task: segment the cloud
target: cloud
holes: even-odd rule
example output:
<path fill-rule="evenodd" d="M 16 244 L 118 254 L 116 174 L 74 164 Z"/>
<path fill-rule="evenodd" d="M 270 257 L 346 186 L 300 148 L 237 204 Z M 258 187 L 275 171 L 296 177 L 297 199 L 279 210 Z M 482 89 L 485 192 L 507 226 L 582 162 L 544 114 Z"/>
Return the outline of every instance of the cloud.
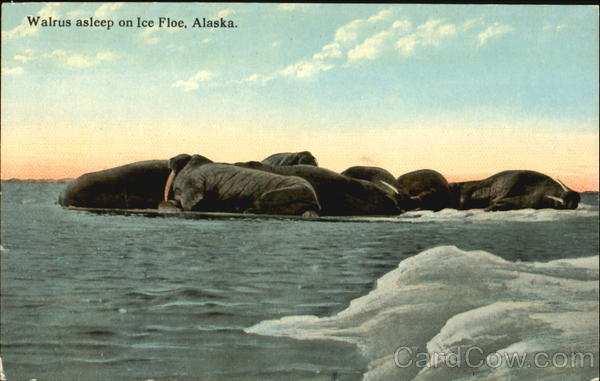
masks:
<path fill-rule="evenodd" d="M 413 53 L 415 48 L 418 43 L 416 34 L 412 34 L 401 38 L 396 42 L 395 46 L 401 53 L 405 55 L 409 55 Z"/>
<path fill-rule="evenodd" d="M 286 77 L 305 78 L 309 78 L 314 76 L 320 72 L 329 70 L 335 67 L 333 64 L 328 64 L 321 60 L 305 60 L 290 65 L 280 71 L 281 75 Z"/>
<path fill-rule="evenodd" d="M 278 5 L 278 9 L 282 10 L 283 11 L 291 11 L 298 10 L 304 8 L 304 4 L 292 3 L 282 3 Z"/>
<path fill-rule="evenodd" d="M 257 84 L 264 85 L 271 81 L 275 78 L 273 75 L 264 75 L 256 73 L 253 74 L 245 78 L 240 81 L 231 81 L 234 83 L 242 83 Z"/>
<path fill-rule="evenodd" d="M 340 27 L 335 31 L 333 40 L 322 47 L 320 51 L 289 65 L 269 76 L 269 80 L 279 77 L 306 79 L 314 77 L 320 73 L 334 69 L 346 58 L 346 64 L 351 64 L 363 60 L 375 60 L 387 51 L 396 51 L 403 56 L 413 55 L 422 46 L 438 46 L 447 39 L 469 30 L 482 23 L 483 18 L 471 19 L 459 24 L 448 23 L 441 19 L 430 19 L 414 28 L 409 19 L 392 19 L 393 10 L 385 9 L 365 18 L 355 19 Z M 485 41 L 490 38 L 511 31 L 511 27 L 497 23 L 479 35 L 480 40 Z M 259 82 L 259 73 L 234 83 L 265 83 L 269 81 Z M 368 31 L 372 34 L 366 36 Z"/>
<path fill-rule="evenodd" d="M 333 41 L 324 45 L 321 50 L 315 53 L 310 57 L 291 64 L 269 76 L 262 76 L 263 81 L 258 81 L 257 77 L 253 80 L 252 76 L 237 82 L 260 83 L 266 83 L 277 77 L 283 77 L 301 79 L 306 79 L 314 77 L 321 72 L 330 70 L 334 68 L 344 56 L 347 48 L 362 32 L 363 27 L 379 23 L 387 19 L 392 12 L 389 10 L 383 10 L 365 19 L 356 19 L 348 23 L 337 29 L 335 33 Z M 272 46 L 278 46 L 280 42 L 276 41 Z M 284 4 L 280 4 L 280 8 L 288 5 Z M 395 24 L 398 29 L 402 24 Z"/>
<path fill-rule="evenodd" d="M 21 23 L 16 27 L 6 32 L 2 32 L 2 40 L 8 40 L 36 35 L 37 33 L 39 26 L 30 26 L 28 21 L 26 16 Z M 56 3 L 48 3 L 35 15 L 41 18 L 51 17 L 55 19 L 61 18 L 60 17 L 56 10 L 60 5 Z"/>
<path fill-rule="evenodd" d="M 348 51 L 348 62 L 350 63 L 365 59 L 374 60 L 387 50 L 395 47 L 401 55 L 412 55 L 418 46 L 438 46 L 445 39 L 458 33 L 458 28 L 453 24 L 443 23 L 442 19 L 431 19 L 420 25 L 411 33 L 412 29 L 412 23 L 407 19 L 394 21 L 390 27 L 367 38 L 365 40 Z M 394 44 L 392 40 L 396 40 Z"/>
<path fill-rule="evenodd" d="M 393 37 L 411 30 L 411 24 L 409 20 L 398 20 L 393 23 L 389 29 L 378 33 L 366 39 L 360 44 L 355 47 L 348 52 L 348 61 L 355 61 L 361 59 L 368 59 L 372 60 L 380 56 L 381 53 L 390 45 L 390 41 Z"/>
<path fill-rule="evenodd" d="M 362 30 L 369 26 L 372 26 L 372 24 L 376 24 L 385 20 L 392 12 L 391 10 L 387 9 L 381 11 L 374 15 L 366 19 L 356 19 L 344 25 L 336 30 L 335 35 L 335 41 L 337 41 L 346 44 L 350 43 L 357 39 Z"/>
<path fill-rule="evenodd" d="M 279 75 L 292 78 L 305 79 L 313 77 L 324 71 L 332 70 L 344 56 L 344 51 L 348 46 L 353 44 L 363 32 L 364 28 L 384 21 L 392 12 L 389 10 L 383 10 L 365 19 L 356 19 L 344 25 L 336 30 L 333 41 L 323 46 L 319 52 L 313 54 L 311 58 L 304 59 L 290 65 L 279 71 Z M 355 56 L 366 55 L 373 55 L 376 48 L 377 42 L 376 40 L 366 43 L 371 46 L 365 46 L 353 53 Z"/>
<path fill-rule="evenodd" d="M 14 56 L 14 60 L 18 61 L 22 63 L 26 63 L 34 59 L 34 51 L 31 49 L 26 49 L 20 54 Z"/>
<path fill-rule="evenodd" d="M 368 29 L 375 29 L 389 19 L 392 14 L 392 10 L 383 10 L 365 19 L 355 19 L 337 29 L 334 35 L 334 41 L 323 46 L 320 52 L 315 53 L 311 58 L 301 60 L 286 67 L 279 72 L 281 76 L 301 79 L 313 77 L 321 72 L 333 69 L 346 54 L 349 64 L 362 60 L 373 60 L 379 57 L 385 51 L 394 47 L 394 40 L 402 36 L 395 44 L 396 48 L 404 55 L 412 54 L 416 46 L 423 45 L 438 45 L 444 39 L 457 33 L 457 27 L 453 24 L 446 24 L 441 20 L 430 20 L 416 28 L 413 34 L 405 35 L 412 30 L 412 25 L 409 19 L 394 20 L 391 24 L 386 22 L 386 28 L 375 33 L 358 43 L 360 37 Z"/>
<path fill-rule="evenodd" d="M 477 25 L 482 23 L 483 21 L 483 17 L 479 17 L 479 18 L 467 20 L 462 25 L 463 30 L 466 31 Z"/>
<path fill-rule="evenodd" d="M 23 68 L 19 66 L 18 66 L 10 68 L 6 67 L 3 67 L 2 69 L 2 73 L 9 76 L 19 76 L 23 74 L 25 72 Z"/>
<path fill-rule="evenodd" d="M 363 42 L 348 52 L 348 59 L 351 61 L 361 59 L 374 59 L 378 57 L 383 49 L 387 39 L 390 37 L 391 33 L 388 31 L 384 31 L 368 38 Z"/>
<path fill-rule="evenodd" d="M 456 27 L 452 24 L 446 24 L 440 25 L 442 20 L 430 20 L 425 23 L 421 25 L 417 29 L 417 34 L 422 41 L 423 45 L 439 45 L 440 41 L 447 36 L 451 36 L 456 34 Z"/>
<path fill-rule="evenodd" d="M 496 38 L 504 34 L 512 32 L 514 30 L 512 26 L 504 24 L 497 22 L 490 26 L 482 32 L 478 34 L 478 37 L 480 45 L 484 45 L 488 40 L 492 38 Z"/>
<path fill-rule="evenodd" d="M 305 59 L 290 65 L 281 70 L 279 74 L 285 77 L 289 77 L 303 79 L 313 77 L 322 71 L 330 70 L 334 68 L 335 64 L 334 60 L 343 56 L 339 43 L 334 42 L 324 45 L 320 52 L 316 53 L 309 59 Z"/>
<path fill-rule="evenodd" d="M 14 60 L 25 64 L 34 60 L 48 60 L 53 61 L 65 67 L 76 69 L 82 69 L 91 67 L 99 64 L 103 62 L 113 60 L 115 57 L 115 53 L 108 51 L 102 51 L 95 53 L 85 53 L 87 54 L 66 51 L 61 49 L 56 49 L 49 53 L 44 53 L 38 54 L 32 49 L 27 49 L 14 56 Z"/>
<path fill-rule="evenodd" d="M 84 54 L 68 52 L 59 49 L 53 51 L 49 54 L 43 56 L 57 61 L 64 66 L 75 69 L 81 69 L 88 68 L 113 59 L 115 54 L 109 51 L 104 51 L 93 54 Z"/>
<path fill-rule="evenodd" d="M 203 70 L 204 71 L 199 71 L 195 74 L 186 80 L 179 80 L 173 83 L 172 87 L 181 88 L 185 91 L 189 91 L 197 89 L 199 86 L 200 82 L 206 82 L 210 80 L 214 77 L 213 73 Z"/>
<path fill-rule="evenodd" d="M 318 60 L 323 60 L 329 58 L 337 58 L 342 56 L 342 53 L 340 49 L 340 45 L 336 42 L 325 45 L 321 50 L 321 52 L 313 54 L 313 59 Z"/>
<path fill-rule="evenodd" d="M 421 46 L 437 46 L 445 39 L 457 34 L 457 27 L 453 24 L 443 24 L 443 20 L 439 19 L 435 20 L 431 19 L 417 27 L 414 33 L 402 37 L 396 41 L 395 46 L 399 53 L 406 56 L 414 53 L 416 47 Z"/>
<path fill-rule="evenodd" d="M 235 12 L 233 9 L 226 9 L 219 11 L 215 16 L 215 18 L 219 19 L 220 18 L 227 18 L 227 17 L 232 15 L 236 13 Z"/>
<path fill-rule="evenodd" d="M 116 2 L 114 3 L 105 3 L 98 7 L 94 14 L 95 17 L 100 18 L 105 18 L 115 11 L 122 7 L 124 3 L 120 2 Z"/>

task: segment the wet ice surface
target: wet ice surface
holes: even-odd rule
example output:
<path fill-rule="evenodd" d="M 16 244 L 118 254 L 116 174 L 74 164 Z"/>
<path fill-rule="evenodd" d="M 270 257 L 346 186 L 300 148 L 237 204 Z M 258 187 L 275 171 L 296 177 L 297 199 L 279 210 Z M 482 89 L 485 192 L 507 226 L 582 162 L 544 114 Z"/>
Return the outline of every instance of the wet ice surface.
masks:
<path fill-rule="evenodd" d="M 390 223 L 333 223 L 263 220 L 241 221 L 210 221 L 99 215 L 63 210 L 55 202 L 64 184 L 2 183 L 1 314 L 1 355 L 7 379 L 88 380 L 138 379 L 175 380 L 358 380 L 394 365 L 390 349 L 405 343 L 390 335 L 388 344 L 375 345 L 376 356 L 364 356 L 353 343 L 328 340 L 324 337 L 314 341 L 244 332 L 260 323 L 295 316 L 330 317 L 348 309 L 350 302 L 370 293 L 384 275 L 397 268 L 402 261 L 439 246 L 455 245 L 456 259 L 449 253 L 446 260 L 464 268 L 462 250 L 483 250 L 489 252 L 481 258 L 502 258 L 519 273 L 524 265 L 537 269 L 541 264 L 510 264 L 515 261 L 532 262 L 598 256 L 598 198 L 588 198 L 586 206 L 574 211 L 521 211 L 490 213 L 479 211 L 412 212 Z M 429 343 L 460 312 L 449 314 L 423 315 L 405 330 L 420 336 L 415 345 Z M 430 289 L 404 301 L 409 305 L 439 297 L 459 307 L 451 295 L 440 296 Z M 542 309 L 534 311 L 543 325 L 560 329 L 560 323 Z M 444 273 L 450 283 L 465 276 L 462 272 L 446 273 L 442 267 L 430 268 L 432 278 Z M 470 295 L 477 286 L 477 277 L 465 283 L 462 291 Z M 453 342 L 441 336 L 432 342 L 451 347 Z M 482 297 L 468 311 L 484 306 L 489 300 Z M 439 316 L 440 325 L 422 324 Z M 521 290 L 520 284 L 507 284 L 513 292 Z M 381 366 L 372 367 L 374 359 L 383 359 Z M 526 307 L 515 315 L 531 313 Z M 514 342 L 528 343 L 527 337 Z M 572 287 L 568 279 L 559 281 Z M 544 297 L 551 303 L 551 293 Z M 491 281 L 490 288 L 500 286 Z"/>

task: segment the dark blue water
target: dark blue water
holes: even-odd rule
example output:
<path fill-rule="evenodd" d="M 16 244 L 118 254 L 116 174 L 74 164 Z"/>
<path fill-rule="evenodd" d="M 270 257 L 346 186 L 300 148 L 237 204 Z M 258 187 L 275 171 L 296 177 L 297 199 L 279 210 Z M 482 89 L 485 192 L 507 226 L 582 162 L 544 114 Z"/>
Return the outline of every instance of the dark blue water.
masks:
<path fill-rule="evenodd" d="M 598 255 L 598 197 L 585 197 L 587 213 L 569 212 L 571 217 L 540 221 L 513 221 L 509 219 L 478 223 L 467 219 L 418 223 L 331 223 L 296 221 L 249 220 L 213 221 L 100 215 L 64 210 L 55 203 L 65 184 L 2 182 L 1 277 L 1 325 L 0 354 L 8 380 L 231 380 L 360 380 L 367 364 L 354 346 L 324 341 L 302 341 L 245 334 L 243 329 L 261 321 L 291 315 L 329 316 L 343 310 L 351 300 L 370 292 L 379 277 L 398 266 L 399 261 L 434 246 L 451 244 L 466 250 L 482 249 L 511 260 L 537 261 Z"/>

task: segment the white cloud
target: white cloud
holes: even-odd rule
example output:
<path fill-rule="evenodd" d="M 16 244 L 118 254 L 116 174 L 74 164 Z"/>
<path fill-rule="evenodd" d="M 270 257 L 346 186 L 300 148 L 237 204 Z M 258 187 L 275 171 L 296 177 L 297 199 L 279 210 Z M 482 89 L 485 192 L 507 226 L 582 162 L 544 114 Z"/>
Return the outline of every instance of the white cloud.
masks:
<path fill-rule="evenodd" d="M 199 86 L 200 82 L 206 82 L 211 80 L 215 76 L 211 72 L 203 70 L 204 71 L 199 71 L 195 74 L 186 80 L 179 80 L 173 83 L 172 87 L 181 88 L 185 91 L 189 91 L 197 89 Z"/>
<path fill-rule="evenodd" d="M 115 53 L 108 51 L 102 51 L 90 54 L 90 53 L 85 54 L 73 52 L 69 52 L 61 49 L 57 49 L 49 53 L 38 54 L 37 55 L 33 49 L 26 49 L 20 54 L 15 55 L 14 59 L 24 64 L 30 61 L 44 59 L 53 61 L 61 65 L 69 68 L 80 69 L 91 67 L 99 64 L 103 62 L 113 60 L 115 57 Z"/>
<path fill-rule="evenodd" d="M 431 19 L 417 27 L 414 33 L 402 37 L 396 41 L 395 46 L 402 55 L 410 55 L 414 53 L 416 47 L 421 46 L 437 46 L 445 39 L 457 34 L 457 27 L 453 24 L 443 24 L 443 20 L 439 19 L 435 20 Z"/>
<path fill-rule="evenodd" d="M 34 51 L 31 49 L 26 49 L 20 54 L 14 56 L 14 59 L 17 61 L 24 63 L 26 63 L 34 59 Z"/>
<path fill-rule="evenodd" d="M 280 74 L 286 77 L 305 78 L 309 78 L 314 76 L 322 71 L 326 71 L 332 69 L 334 65 L 326 63 L 320 60 L 314 60 L 312 61 L 304 60 L 288 66 L 279 72 Z"/>
<path fill-rule="evenodd" d="M 6 32 L 2 31 L 2 40 L 8 40 L 35 35 L 37 33 L 39 26 L 30 25 L 26 16 L 21 23 L 16 27 Z M 60 17 L 56 10 L 61 4 L 55 3 L 48 3 L 38 12 L 36 16 L 43 18 L 51 17 L 57 19 Z"/>
<path fill-rule="evenodd" d="M 340 27 L 335 31 L 333 40 L 322 47 L 320 51 L 287 66 L 268 77 L 258 74 L 254 74 L 242 80 L 231 81 L 237 83 L 265 83 L 277 77 L 283 77 L 301 79 L 312 78 L 322 72 L 332 70 L 347 58 L 346 65 L 362 60 L 373 60 L 378 58 L 387 51 L 397 50 L 401 55 L 408 56 L 413 54 L 421 46 L 438 46 L 448 39 L 466 31 L 482 23 L 483 18 L 471 19 L 459 24 L 448 23 L 441 19 L 430 19 L 414 28 L 410 20 L 406 19 L 400 19 L 394 20 L 392 10 L 387 9 L 378 12 L 372 16 L 353 20 Z M 491 32 L 483 32 L 484 37 L 479 36 L 484 41 L 499 34 L 506 33 L 506 26 L 497 23 Z M 276 41 L 271 46 L 276 46 L 280 43 Z"/>
<path fill-rule="evenodd" d="M 374 15 L 366 19 L 356 19 L 344 25 L 336 30 L 335 35 L 335 41 L 346 43 L 350 43 L 358 38 L 363 29 L 367 27 L 372 26 L 385 20 L 392 12 L 391 10 L 387 9 L 381 11 Z"/>
<path fill-rule="evenodd" d="M 63 51 L 65 50 L 53 50 L 50 54 L 46 54 L 43 56 L 52 59 L 69 68 L 80 69 L 88 68 L 113 59 L 115 55 L 109 51 L 104 51 L 93 54 L 83 54 Z"/>
<path fill-rule="evenodd" d="M 377 33 L 370 37 L 365 39 L 363 42 L 356 46 L 348 52 L 348 59 L 350 62 L 362 59 L 368 59 L 372 60 L 380 56 L 385 49 L 390 45 L 390 40 L 400 34 L 405 33 L 411 29 L 411 24 L 409 20 L 396 20 L 391 26 L 390 28 L 384 31 Z"/>
<path fill-rule="evenodd" d="M 414 34 L 412 34 L 401 38 L 397 41 L 395 45 L 398 50 L 403 54 L 405 55 L 409 55 L 413 53 L 416 46 L 418 42 L 417 41 L 417 36 Z"/>
<path fill-rule="evenodd" d="M 233 9 L 225 9 L 220 11 L 215 15 L 215 18 L 219 19 L 220 18 L 226 18 L 236 13 L 235 12 Z"/>
<path fill-rule="evenodd" d="M 479 24 L 483 22 L 483 17 L 479 17 L 479 18 L 467 20 L 462 25 L 463 30 L 466 31 Z"/>
<path fill-rule="evenodd" d="M 24 69 L 22 67 L 18 66 L 10 68 L 6 67 L 4 67 L 3 66 L 2 71 L 5 75 L 12 76 L 19 76 L 23 74 L 24 73 Z"/>
<path fill-rule="evenodd" d="M 391 28 L 401 33 L 410 31 L 412 27 L 412 23 L 407 19 L 403 19 L 405 20 L 397 20 L 392 24 Z"/>
<path fill-rule="evenodd" d="M 391 35 L 391 31 L 383 31 L 372 36 L 366 39 L 360 44 L 348 52 L 348 59 L 351 61 L 361 59 L 374 59 L 378 57 L 384 48 L 386 41 Z"/>
<path fill-rule="evenodd" d="M 272 42 L 271 46 L 273 47 L 277 47 L 281 45 L 281 41 L 275 41 L 273 42 Z"/>
<path fill-rule="evenodd" d="M 316 53 L 309 59 L 305 59 L 290 65 L 279 71 L 279 75 L 286 77 L 299 78 L 299 79 L 312 77 L 323 71 L 332 70 L 335 66 L 335 59 L 342 57 L 342 54 L 339 43 L 335 42 L 323 46 L 320 52 Z"/>
<path fill-rule="evenodd" d="M 439 44 L 443 38 L 456 34 L 456 27 L 452 24 L 445 24 L 441 25 L 442 20 L 428 20 L 427 22 L 417 27 L 416 34 L 421 45 L 439 45 Z"/>
<path fill-rule="evenodd" d="M 304 4 L 292 3 L 281 3 L 280 5 L 279 3 L 278 9 L 285 11 L 292 11 L 296 10 L 301 9 L 304 7 Z"/>
<path fill-rule="evenodd" d="M 321 50 L 321 52 L 313 54 L 313 58 L 317 60 L 323 60 L 329 58 L 337 58 L 342 56 L 342 53 L 340 49 L 340 45 L 336 42 L 325 45 Z"/>
<path fill-rule="evenodd" d="M 105 3 L 98 7 L 94 14 L 95 17 L 101 18 L 105 18 L 115 11 L 122 7 L 124 3 L 120 2 L 116 2 L 114 3 Z"/>
<path fill-rule="evenodd" d="M 259 84 L 264 85 L 274 79 L 274 76 L 271 75 L 267 76 L 256 73 L 253 74 L 245 78 L 240 81 L 233 81 L 231 82 L 238 83 L 242 83 Z"/>
<path fill-rule="evenodd" d="M 98 53 L 97 53 L 95 57 L 98 62 L 107 61 L 107 60 L 111 60 L 114 58 L 114 54 L 112 52 L 108 51 L 103 51 Z"/>
<path fill-rule="evenodd" d="M 304 59 L 290 65 L 279 71 L 280 76 L 302 79 L 313 77 L 323 71 L 327 71 L 333 69 L 344 55 L 344 51 L 357 40 L 360 34 L 363 34 L 365 27 L 369 26 L 376 29 L 377 24 L 387 19 L 392 12 L 389 10 L 383 10 L 365 19 L 356 19 L 348 23 L 337 29 L 334 36 L 334 41 L 323 46 L 319 52 L 313 54 L 311 58 Z M 355 52 L 355 55 L 372 55 L 377 41 L 369 41 L 370 47 L 366 46 Z M 403 25 L 394 23 L 396 29 Z M 370 48 L 370 52 L 365 52 Z"/>
<path fill-rule="evenodd" d="M 365 21 L 361 19 L 359 20 L 355 20 L 339 28 L 335 33 L 335 40 L 342 42 L 350 42 L 356 39 L 358 35 L 357 30 Z"/>
<path fill-rule="evenodd" d="M 383 21 L 390 15 L 393 13 L 390 9 L 386 9 L 381 11 L 374 15 L 368 18 L 367 21 L 369 23 L 374 23 L 378 22 Z"/>
<path fill-rule="evenodd" d="M 490 38 L 496 38 L 504 34 L 512 32 L 514 30 L 512 26 L 497 22 L 490 26 L 478 35 L 478 40 L 479 38 L 480 45 L 484 45 Z"/>

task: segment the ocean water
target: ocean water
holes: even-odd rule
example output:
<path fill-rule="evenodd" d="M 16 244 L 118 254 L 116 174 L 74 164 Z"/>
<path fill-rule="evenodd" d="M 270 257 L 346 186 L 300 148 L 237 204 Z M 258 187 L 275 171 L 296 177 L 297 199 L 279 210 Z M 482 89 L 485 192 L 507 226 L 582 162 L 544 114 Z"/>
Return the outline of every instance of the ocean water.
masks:
<path fill-rule="evenodd" d="M 581 206 L 575 211 L 533 210 L 488 213 L 481 211 L 414 212 L 377 222 L 342 223 L 268 220 L 196 220 L 100 215 L 64 210 L 55 201 L 66 184 L 2 182 L 0 282 L 0 354 L 7 380 L 343 380 L 562 379 L 587 380 L 598 376 L 598 197 L 585 195 Z M 550 355 L 577 352 L 591 353 L 594 362 L 579 366 L 512 367 L 508 366 L 450 366 L 438 358 L 421 365 L 404 367 L 409 348 L 414 353 L 447 353 L 475 346 L 487 354 L 526 353 L 528 362 L 536 351 L 545 351 Z"/>

